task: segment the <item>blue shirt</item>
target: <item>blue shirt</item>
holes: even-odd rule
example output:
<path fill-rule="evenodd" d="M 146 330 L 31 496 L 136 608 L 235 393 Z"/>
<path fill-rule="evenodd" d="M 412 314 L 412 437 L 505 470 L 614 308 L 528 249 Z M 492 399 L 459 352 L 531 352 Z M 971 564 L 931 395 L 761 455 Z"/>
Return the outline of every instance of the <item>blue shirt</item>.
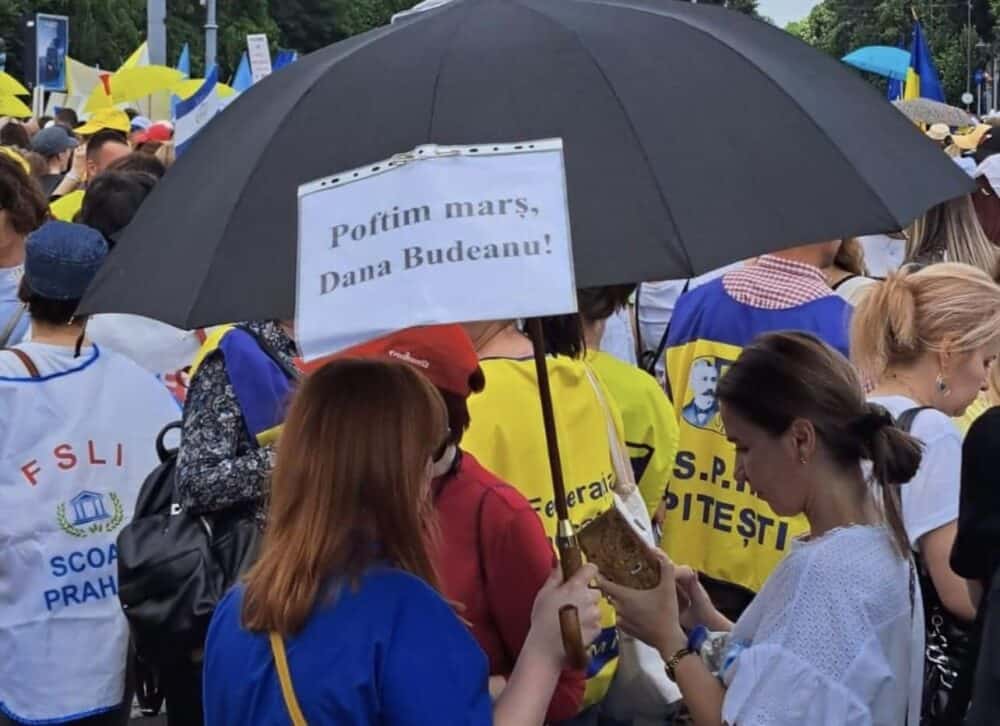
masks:
<path fill-rule="evenodd" d="M 414 726 L 485 725 L 492 724 L 492 706 L 487 687 L 488 671 L 486 658 L 466 628 L 443 599 L 423 581 L 402 571 L 381 567 L 368 571 L 356 591 L 345 586 L 336 597 L 317 605 L 301 632 L 285 641 L 293 688 L 308 724 Z M 270 726 L 286 726 L 290 723 L 266 634 L 249 632 L 240 625 L 244 586 L 232 589 L 216 609 L 208 634 L 204 666 L 204 709 L 206 726 Z"/>
<path fill-rule="evenodd" d="M 11 268 L 0 268 L 0 335 L 6 330 L 8 323 L 21 307 L 21 303 L 18 297 L 18 290 L 23 273 L 23 267 L 18 266 Z M 5 346 L 10 347 L 23 341 L 29 327 L 30 319 L 26 310 L 18 322 Z"/>

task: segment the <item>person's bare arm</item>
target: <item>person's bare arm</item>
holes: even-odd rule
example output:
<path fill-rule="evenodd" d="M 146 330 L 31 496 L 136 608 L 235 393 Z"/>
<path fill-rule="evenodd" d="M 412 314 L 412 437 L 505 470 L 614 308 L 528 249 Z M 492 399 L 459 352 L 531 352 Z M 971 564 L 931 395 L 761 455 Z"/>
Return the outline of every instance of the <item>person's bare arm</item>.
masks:
<path fill-rule="evenodd" d="M 70 170 L 64 177 L 56 188 L 52 193 L 53 197 L 63 196 L 77 190 L 83 184 L 86 174 L 86 146 L 82 143 L 74 152 L 73 159 L 73 163 Z"/>
<path fill-rule="evenodd" d="M 556 568 L 537 596 L 532 614 L 532 625 L 507 684 L 494 704 L 493 714 L 495 726 L 525 726 L 543 723 L 554 691 L 564 666 L 564 656 L 558 612 L 563 605 L 572 604 L 577 608 L 584 645 L 591 643 L 601 630 L 597 591 L 589 589 L 589 583 L 597 574 L 597 567 L 588 564 L 563 584 L 560 570 Z"/>
<path fill-rule="evenodd" d="M 951 568 L 949 560 L 957 532 L 957 522 L 953 521 L 922 536 L 919 541 L 920 552 L 942 604 L 949 612 L 959 619 L 970 622 L 975 619 L 976 609 L 968 581 L 956 574 Z"/>

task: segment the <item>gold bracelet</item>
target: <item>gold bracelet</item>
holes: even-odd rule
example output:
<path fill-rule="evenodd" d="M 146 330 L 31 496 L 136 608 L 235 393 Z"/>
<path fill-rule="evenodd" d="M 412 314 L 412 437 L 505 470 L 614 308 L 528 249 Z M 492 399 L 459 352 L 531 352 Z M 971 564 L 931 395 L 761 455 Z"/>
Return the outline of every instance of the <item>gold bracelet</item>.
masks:
<path fill-rule="evenodd" d="M 679 650 L 666 662 L 665 667 L 667 674 L 671 681 L 676 682 L 676 677 L 675 670 L 680 661 L 684 658 L 690 655 L 695 655 L 695 652 L 685 647 Z"/>

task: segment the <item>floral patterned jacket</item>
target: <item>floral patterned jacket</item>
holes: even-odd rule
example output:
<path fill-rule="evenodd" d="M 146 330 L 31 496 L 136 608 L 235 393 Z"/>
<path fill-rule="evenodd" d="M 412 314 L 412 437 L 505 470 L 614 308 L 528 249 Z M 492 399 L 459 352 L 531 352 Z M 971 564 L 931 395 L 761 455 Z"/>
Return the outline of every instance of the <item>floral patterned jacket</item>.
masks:
<path fill-rule="evenodd" d="M 182 506 L 193 514 L 230 512 L 255 517 L 262 528 L 265 521 L 268 482 L 273 463 L 273 445 L 259 446 L 249 432 L 220 353 L 211 353 L 205 359 L 192 379 L 184 408 L 181 444 L 178 457 L 177 484 Z M 265 340 L 276 353 L 291 366 L 296 353 L 295 344 L 275 321 L 246 323 L 243 327 Z"/>

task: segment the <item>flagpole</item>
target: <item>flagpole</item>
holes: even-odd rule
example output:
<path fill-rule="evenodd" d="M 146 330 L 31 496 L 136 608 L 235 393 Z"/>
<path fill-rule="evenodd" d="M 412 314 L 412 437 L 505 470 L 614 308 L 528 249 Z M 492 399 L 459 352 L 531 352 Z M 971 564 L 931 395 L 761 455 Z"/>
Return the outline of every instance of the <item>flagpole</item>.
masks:
<path fill-rule="evenodd" d="M 973 4 L 972 0 L 967 0 L 967 36 L 966 40 L 967 48 L 967 93 L 971 94 L 972 40 L 972 14 Z M 966 107 L 968 111 L 968 103 Z"/>

